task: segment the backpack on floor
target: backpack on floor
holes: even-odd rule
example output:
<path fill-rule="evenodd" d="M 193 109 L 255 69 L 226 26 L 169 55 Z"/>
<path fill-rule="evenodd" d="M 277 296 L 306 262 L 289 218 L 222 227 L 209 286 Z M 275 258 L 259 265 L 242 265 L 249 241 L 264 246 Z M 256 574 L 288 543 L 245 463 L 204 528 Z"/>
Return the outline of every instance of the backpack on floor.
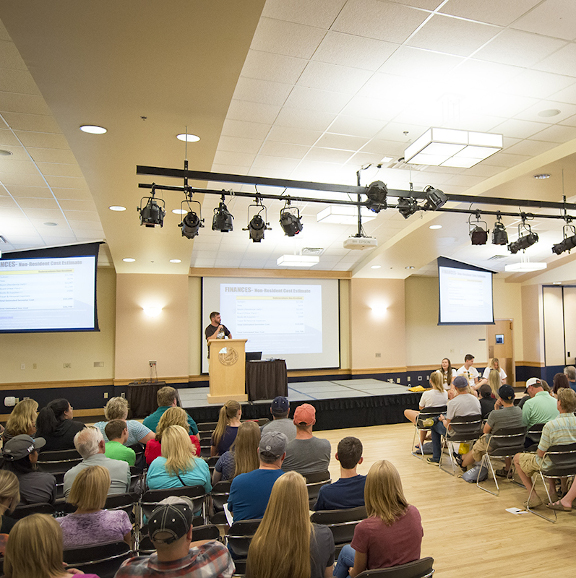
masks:
<path fill-rule="evenodd" d="M 486 467 L 482 467 L 478 464 L 473 467 L 465 472 L 462 477 L 465 481 L 471 483 L 475 483 L 478 481 L 482 482 L 487 479 L 488 475 L 488 471 Z"/>

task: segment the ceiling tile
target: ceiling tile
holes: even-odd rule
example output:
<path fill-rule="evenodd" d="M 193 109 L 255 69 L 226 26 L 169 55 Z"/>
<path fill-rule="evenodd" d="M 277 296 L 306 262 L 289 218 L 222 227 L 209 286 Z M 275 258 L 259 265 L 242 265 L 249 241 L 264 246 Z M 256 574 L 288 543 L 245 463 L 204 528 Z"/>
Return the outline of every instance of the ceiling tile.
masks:
<path fill-rule="evenodd" d="M 576 44 L 569 44 L 535 65 L 534 68 L 548 72 L 556 73 L 576 77 Z"/>
<path fill-rule="evenodd" d="M 349 99 L 348 95 L 300 86 L 296 86 L 286 101 L 286 106 L 316 111 L 336 113 L 340 112 Z"/>
<path fill-rule="evenodd" d="M 60 206 L 54 198 L 45 198 L 41 199 L 37 198 L 25 197 L 17 199 L 18 205 L 23 209 L 52 209 L 60 212 Z"/>
<path fill-rule="evenodd" d="M 92 200 L 90 193 L 87 188 L 82 188 L 78 189 L 74 188 L 67 188 L 53 187 L 52 190 L 54 194 L 58 200 L 64 199 L 73 200 Z"/>
<path fill-rule="evenodd" d="M 41 175 L 36 172 L 36 174 L 24 174 L 12 173 L 0 174 L 0 181 L 10 190 L 11 186 L 16 185 L 21 185 L 29 187 L 42 187 L 47 185 Z"/>
<path fill-rule="evenodd" d="M 250 49 L 242 69 L 241 77 L 253 78 L 257 79 L 291 84 L 295 84 L 305 67 L 308 61 L 304 59 L 291 57 L 272 53 L 253 50 Z"/>
<path fill-rule="evenodd" d="M 346 164 L 356 167 L 360 167 L 365 165 L 372 164 L 374 165 L 379 163 L 385 155 L 382 152 L 381 154 L 365 152 L 361 151 L 361 152 L 356 153 L 348 160 Z"/>
<path fill-rule="evenodd" d="M 3 113 L 23 113 L 37 115 L 51 115 L 50 110 L 42 97 L 38 95 L 22 94 L 6 91 L 7 87 L 1 86 L 5 90 L 0 92 L 0 111 Z"/>
<path fill-rule="evenodd" d="M 506 64 L 518 66 L 529 67 L 544 59 L 557 50 L 566 45 L 564 41 L 525 32 L 510 29 L 504 31 L 477 52 L 474 54 L 475 58 Z"/>
<path fill-rule="evenodd" d="M 495 127 L 494 132 L 502 133 L 506 136 L 523 139 L 528 138 L 544 129 L 548 125 L 541 123 L 512 119 L 506 121 Z"/>
<path fill-rule="evenodd" d="M 367 118 L 360 118 L 353 116 L 339 115 L 329 129 L 331 133 L 350 135 L 360 137 L 366 137 L 371 138 L 377 134 L 385 125 L 385 121 L 377 121 Z"/>
<path fill-rule="evenodd" d="M 61 132 L 54 118 L 49 115 L 44 115 L 28 114 L 12 112 L 6 112 L 2 114 L 6 121 L 14 131 L 31 131 L 47 133 L 59 133 Z"/>
<path fill-rule="evenodd" d="M 530 159 L 532 157 L 525 155 L 514 155 L 501 152 L 492 156 L 484 162 L 489 166 L 512 167 L 525 161 Z"/>
<path fill-rule="evenodd" d="M 394 157 L 403 156 L 405 148 L 407 147 L 410 142 L 408 138 L 403 136 L 403 141 L 394 141 L 383 139 L 376 139 L 372 140 L 366 145 L 363 148 L 360 152 L 365 152 L 379 155 L 380 159 L 386 156 L 390 156 Z"/>
<path fill-rule="evenodd" d="M 267 170 L 271 169 L 285 171 L 285 174 L 287 174 L 296 168 L 299 162 L 299 159 L 292 159 L 276 156 L 258 155 L 253 164 L 251 171 L 254 170 L 254 174 L 259 174 L 258 171 Z"/>
<path fill-rule="evenodd" d="M 429 15 L 427 12 L 396 4 L 374 0 L 349 0 L 344 7 L 332 27 L 334 31 L 347 33 L 359 36 L 368 37 L 395 43 L 402 43 L 420 26 Z"/>
<path fill-rule="evenodd" d="M 328 29 L 331 25 L 346 2 L 346 0 L 315 0 L 313 3 L 308 0 L 267 0 L 262 11 L 262 16 L 272 18 Z"/>
<path fill-rule="evenodd" d="M 559 124 L 569 126 L 576 127 L 576 115 L 575 115 L 561 121 L 560 122 Z"/>
<path fill-rule="evenodd" d="M 576 104 L 569 104 L 551 101 L 542 100 L 516 115 L 516 118 L 524 120 L 529 120 L 537 122 L 544 122 L 557 124 L 570 117 L 576 114 Z M 548 117 L 540 116 L 540 112 L 549 110 L 554 110 L 561 111 L 556 116 Z"/>
<path fill-rule="evenodd" d="M 51 188 L 55 187 L 72 188 L 88 188 L 86 183 L 83 177 L 65 177 L 48 175 L 45 177 L 46 181 Z"/>
<path fill-rule="evenodd" d="M 276 125 L 294 128 L 308 129 L 318 131 L 325 131 L 333 121 L 336 116 L 334 113 L 328 113 L 323 111 L 309 110 L 298 108 L 292 108 L 284 106 L 280 112 L 276 120 Z"/>
<path fill-rule="evenodd" d="M 43 198 L 53 198 L 52 192 L 46 187 L 45 183 L 42 184 L 45 186 L 31 186 L 11 185 L 8 189 L 11 195 L 16 198 L 27 197 L 36 198 L 40 199 Z"/>
<path fill-rule="evenodd" d="M 315 145 L 318 147 L 339 149 L 349 151 L 357 151 L 368 142 L 368 138 L 364 137 L 352 136 L 340 134 L 336 134 L 332 133 L 325 133 Z"/>
<path fill-rule="evenodd" d="M 16 135 L 23 145 L 27 147 L 66 149 L 70 149 L 69 145 L 63 134 L 28 131 L 16 131 Z"/>
<path fill-rule="evenodd" d="M 280 142 L 312 146 L 318 139 L 322 135 L 322 131 L 318 131 L 294 128 L 282 126 L 274 126 L 270 131 L 267 140 L 276 142 Z"/>
<path fill-rule="evenodd" d="M 27 151 L 36 163 L 57 163 L 76 164 L 76 159 L 71 150 L 39 148 L 28 147 Z"/>
<path fill-rule="evenodd" d="M 286 143 L 266 141 L 262 147 L 261 152 L 262 155 L 266 155 L 296 159 L 302 159 L 311 147 Z"/>
<path fill-rule="evenodd" d="M 501 91 L 511 94 L 536 98 L 548 98 L 553 94 L 573 84 L 575 80 L 571 77 L 532 70 L 528 70 L 516 76 L 506 83 L 501 86 Z"/>
<path fill-rule="evenodd" d="M 469 56 L 496 35 L 501 30 L 497 27 L 439 15 L 435 15 L 407 41 L 407 45 L 462 56 Z"/>
<path fill-rule="evenodd" d="M 413 125 L 406 123 L 399 123 L 391 122 L 378 134 L 378 139 L 385 140 L 399 141 L 400 142 L 406 143 L 406 147 L 411 141 L 420 137 L 430 127 L 422 125 Z"/>
<path fill-rule="evenodd" d="M 509 25 L 542 0 L 507 0 L 503 2 L 500 0 L 483 0 L 480 2 L 472 2 L 469 0 L 450 0 L 438 10 L 442 13 L 497 25 L 505 26 Z"/>
<path fill-rule="evenodd" d="M 215 155 L 214 159 L 214 163 L 231 165 L 250 166 L 255 158 L 255 153 L 231 152 L 218 150 Z"/>
<path fill-rule="evenodd" d="M 96 207 L 93 201 L 66 200 L 59 200 L 58 203 L 63 211 L 91 211 L 96 212 Z"/>
<path fill-rule="evenodd" d="M 243 121 L 248 122 L 271 124 L 273 123 L 280 110 L 279 106 L 268 105 L 244 101 L 235 100 L 233 99 L 230 104 L 227 115 L 228 119 Z"/>
<path fill-rule="evenodd" d="M 375 98 L 363 96 L 354 96 L 342 110 L 342 114 L 351 117 L 355 116 L 377 121 L 390 122 L 403 108 L 403 104 L 398 102 L 393 102 L 387 101 L 381 98 Z"/>
<path fill-rule="evenodd" d="M 487 91 L 499 89 L 501 85 L 515 78 L 523 73 L 525 69 L 508 65 L 483 61 L 475 59 L 468 59 L 445 78 L 445 92 L 463 95 L 467 95 L 478 90 Z"/>
<path fill-rule="evenodd" d="M 576 138 L 576 127 L 558 125 L 557 125 L 546 128 L 532 137 L 537 140 L 547 141 L 557 143 L 564 143 Z"/>
<path fill-rule="evenodd" d="M 411 77 L 413 81 L 415 76 L 418 80 L 442 75 L 448 72 L 464 60 L 461 57 L 438 53 L 407 46 L 402 46 L 380 67 L 379 72 L 394 74 L 400 76 Z"/>
<path fill-rule="evenodd" d="M 34 175 L 38 174 L 38 170 L 33 162 L 28 159 L 24 160 L 15 160 L 12 156 L 8 157 L 0 157 L 0 180 L 2 180 L 5 174 L 11 174 L 16 173 Z"/>
<path fill-rule="evenodd" d="M 550 150 L 556 146 L 556 143 L 526 139 L 518 143 L 507 149 L 507 152 L 514 154 L 536 156 Z"/>
<path fill-rule="evenodd" d="M 2 63 L 0 63 L 0 85 L 4 91 L 26 95 L 40 95 L 40 92 L 28 71 L 6 68 L 1 67 Z"/>
<path fill-rule="evenodd" d="M 292 89 L 293 85 L 289 84 L 274 82 L 243 77 L 239 77 L 233 97 L 238 100 L 273 105 L 282 105 Z"/>
<path fill-rule="evenodd" d="M 571 0 L 545 0 L 527 14 L 523 16 L 513 23 L 511 27 L 544 35 L 571 40 L 576 39 L 576 30 L 573 23 L 576 22 L 576 4 Z"/>
<path fill-rule="evenodd" d="M 221 136 L 218 143 L 218 151 L 253 153 L 257 153 L 262 144 L 262 140 L 243 138 L 237 137 Z"/>
<path fill-rule="evenodd" d="M 11 130 L 7 129 L 0 129 L 0 145 L 6 147 L 19 147 L 20 143 L 16 137 Z"/>
<path fill-rule="evenodd" d="M 414 79 L 393 75 L 381 73 L 375 73 L 360 91 L 359 96 L 384 100 L 405 105 L 408 103 L 420 100 L 422 97 L 422 93 L 415 84 Z"/>
<path fill-rule="evenodd" d="M 5 40 L 0 40 L 0 60 L 3 68 L 26 70 L 27 72 L 27 68 L 19 52 L 13 42 Z"/>
<path fill-rule="evenodd" d="M 369 38 L 329 31 L 313 56 L 313 60 L 328 63 L 368 70 L 376 71 L 400 45 Z"/>
<path fill-rule="evenodd" d="M 353 155 L 352 151 L 313 147 L 306 156 L 306 161 L 312 161 L 343 164 Z"/>
<path fill-rule="evenodd" d="M 508 118 L 516 115 L 533 106 L 537 105 L 537 99 L 495 92 L 481 92 L 472 95 L 462 103 L 462 109 L 466 112 L 471 112 L 475 111 L 479 114 Z M 546 122 L 544 118 L 540 122 Z"/>
<path fill-rule="evenodd" d="M 356 93 L 366 82 L 372 74 L 370 71 L 319 62 L 315 61 L 311 61 L 306 68 L 297 82 L 297 86 L 301 86 L 351 95 Z"/>
<path fill-rule="evenodd" d="M 299 58 L 310 59 L 325 35 L 325 30 L 301 24 L 297 24 L 268 18 L 261 18 L 254 35 L 251 46 L 253 50 L 275 53 Z"/>
<path fill-rule="evenodd" d="M 443 0 L 393 0 L 394 2 L 408 6 L 430 10 L 435 10 L 442 4 Z"/>
<path fill-rule="evenodd" d="M 38 169 L 46 176 L 54 175 L 52 176 L 73 177 L 83 177 L 83 174 L 78 164 L 41 162 L 42 163 L 37 163 Z"/>
<path fill-rule="evenodd" d="M 247 138 L 254 139 L 265 139 L 272 125 L 268 124 L 248 122 L 230 119 L 227 118 L 224 122 L 221 134 L 226 136 Z"/>
<path fill-rule="evenodd" d="M 44 209 L 36 207 L 25 208 L 24 212 L 29 219 L 33 222 L 36 220 L 41 221 L 41 224 L 48 221 L 51 222 L 55 222 L 59 224 L 63 224 L 65 223 L 62 211 L 55 205 L 53 209 Z"/>
<path fill-rule="evenodd" d="M 100 224 L 100 219 L 98 213 L 95 211 L 84 211 L 72 210 L 68 210 L 64 212 L 66 217 L 70 222 L 82 221 L 96 223 Z"/>

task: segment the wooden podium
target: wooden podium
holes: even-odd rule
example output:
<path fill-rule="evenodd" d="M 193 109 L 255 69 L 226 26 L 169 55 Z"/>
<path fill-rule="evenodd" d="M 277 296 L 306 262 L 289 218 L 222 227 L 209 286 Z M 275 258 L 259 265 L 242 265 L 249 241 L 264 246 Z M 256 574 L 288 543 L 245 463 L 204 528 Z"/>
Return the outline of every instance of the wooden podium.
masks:
<path fill-rule="evenodd" d="M 231 399 L 241 402 L 248 402 L 248 396 L 245 390 L 245 345 L 248 339 L 217 339 L 207 342 L 210 350 L 209 369 L 209 393 L 207 397 L 207 403 L 222 404 Z"/>

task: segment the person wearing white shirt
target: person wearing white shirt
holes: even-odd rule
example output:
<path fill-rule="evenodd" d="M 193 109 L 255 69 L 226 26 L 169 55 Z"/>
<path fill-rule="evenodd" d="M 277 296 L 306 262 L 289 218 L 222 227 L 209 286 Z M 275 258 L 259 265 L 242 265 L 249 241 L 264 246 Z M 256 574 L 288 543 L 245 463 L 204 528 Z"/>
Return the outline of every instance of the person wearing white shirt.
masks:
<path fill-rule="evenodd" d="M 499 364 L 499 359 L 494 357 L 490 360 L 488 365 L 483 373 L 482 379 L 479 384 L 480 385 L 488 382 L 489 375 L 491 370 L 493 369 L 499 372 L 502 384 L 506 383 L 507 374 L 504 371 Z"/>
<path fill-rule="evenodd" d="M 475 389 L 478 384 L 480 375 L 478 371 L 473 366 L 474 360 L 474 356 L 470 354 L 465 354 L 465 362 L 463 366 L 459 368 L 455 375 L 460 376 L 464 376 L 468 380 L 469 386 Z"/>

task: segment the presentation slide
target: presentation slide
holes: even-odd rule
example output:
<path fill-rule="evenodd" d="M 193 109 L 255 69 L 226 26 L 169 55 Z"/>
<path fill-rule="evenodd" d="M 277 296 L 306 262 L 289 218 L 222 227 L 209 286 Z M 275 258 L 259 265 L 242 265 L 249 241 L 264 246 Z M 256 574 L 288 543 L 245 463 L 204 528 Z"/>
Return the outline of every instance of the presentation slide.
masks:
<path fill-rule="evenodd" d="M 96 256 L 82 256 L 68 258 L 6 259 L 0 260 L 0 332 L 87 330 L 95 330 L 95 290 Z"/>
<path fill-rule="evenodd" d="M 339 367 L 339 341 L 338 280 L 307 280 L 261 281 L 253 279 L 218 279 L 204 278 L 203 283 L 203 317 L 207 326 L 211 311 L 219 311 L 224 325 L 228 328 L 234 338 L 247 339 L 246 351 L 262 352 L 262 358 L 286 358 L 288 369 L 302 369 Z M 203 371 L 207 371 L 207 344 L 203 339 Z"/>
<path fill-rule="evenodd" d="M 438 258 L 439 287 L 439 324 L 494 324 L 493 301 L 492 272 L 444 258 Z"/>

